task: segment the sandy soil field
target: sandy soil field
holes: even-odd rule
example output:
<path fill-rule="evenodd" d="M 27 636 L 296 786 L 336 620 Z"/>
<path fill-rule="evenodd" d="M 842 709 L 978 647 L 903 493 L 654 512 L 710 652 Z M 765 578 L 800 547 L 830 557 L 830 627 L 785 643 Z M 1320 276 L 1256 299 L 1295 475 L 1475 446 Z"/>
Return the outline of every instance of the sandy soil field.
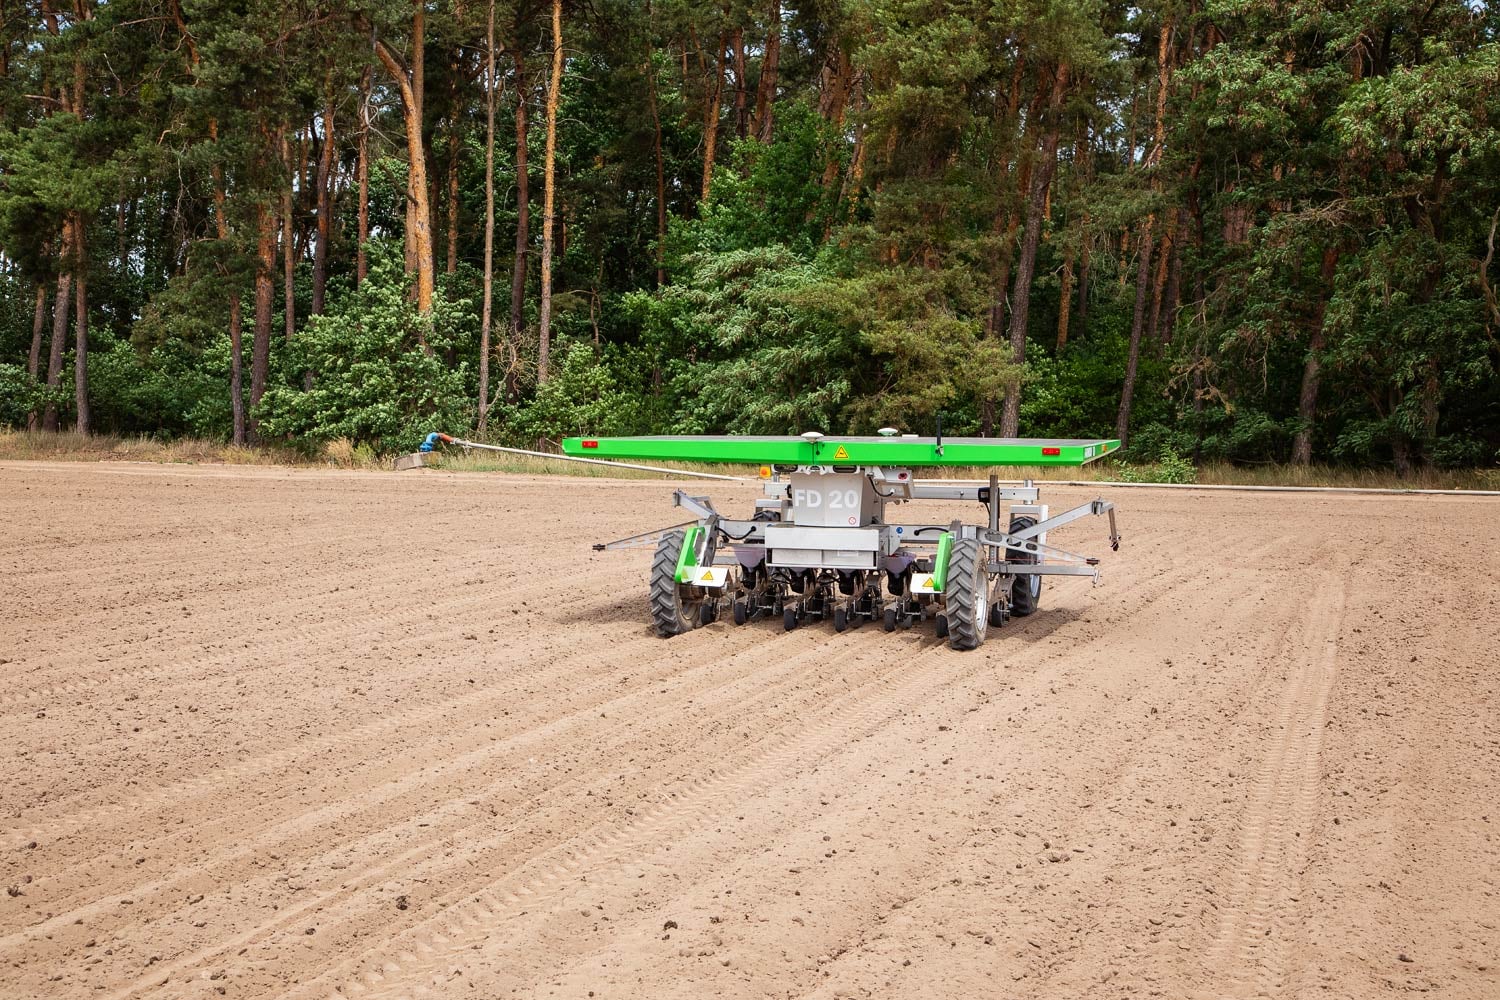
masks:
<path fill-rule="evenodd" d="M 61 998 L 1200 997 L 1500 997 L 1500 503 L 1496 500 L 1118 490 L 1123 549 L 1108 553 L 1102 519 L 1079 522 L 1053 539 L 1106 557 L 1103 585 L 1067 579 L 1049 585 L 1037 616 L 993 632 L 980 651 L 956 654 L 930 632 L 719 623 L 665 642 L 650 633 L 644 597 L 648 552 L 591 553 L 588 543 L 673 523 L 669 483 L 455 474 L 0 463 L 0 886 L 0 996 Z M 753 487 L 713 483 L 720 509 L 747 507 Z M 1060 488 L 1043 494 L 1055 507 L 1099 492 Z"/>

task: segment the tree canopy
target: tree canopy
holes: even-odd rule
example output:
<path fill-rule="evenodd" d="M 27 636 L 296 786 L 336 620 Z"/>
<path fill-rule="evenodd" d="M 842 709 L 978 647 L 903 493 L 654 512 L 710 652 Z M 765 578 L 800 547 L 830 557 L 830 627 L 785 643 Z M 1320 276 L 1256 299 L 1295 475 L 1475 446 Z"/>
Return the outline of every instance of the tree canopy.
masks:
<path fill-rule="evenodd" d="M 839 3 L 523 0 L 3 0 L 0 12 L 0 423 L 312 444 L 338 437 L 397 450 L 434 428 L 529 444 L 572 433 L 929 431 L 940 413 L 950 433 L 1124 436 L 1132 452 L 1235 460 L 1470 466 L 1500 461 L 1500 232 L 1500 5 L 1459 0 L 1170 0 L 1136 5 L 1095 0 L 862 0 Z"/>

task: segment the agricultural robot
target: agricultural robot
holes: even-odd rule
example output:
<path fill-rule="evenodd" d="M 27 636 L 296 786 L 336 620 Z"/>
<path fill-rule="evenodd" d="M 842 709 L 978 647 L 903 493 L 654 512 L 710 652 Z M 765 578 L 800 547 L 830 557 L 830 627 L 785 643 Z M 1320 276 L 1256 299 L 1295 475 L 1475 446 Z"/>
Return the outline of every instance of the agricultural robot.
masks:
<path fill-rule="evenodd" d="M 563 441 L 564 455 L 608 465 L 625 459 L 759 465 L 764 492 L 746 518 L 720 514 L 707 497 L 676 490 L 672 501 L 692 518 L 674 526 L 593 546 L 602 551 L 650 546 L 654 550 L 649 579 L 650 610 L 656 631 L 663 637 L 677 636 L 729 613 L 736 624 L 776 616 L 789 631 L 808 621 L 830 619 L 836 631 L 876 621 L 889 631 L 933 618 L 937 634 L 961 651 L 979 647 L 990 628 L 1037 611 L 1044 576 L 1098 576 L 1098 560 L 1050 546 L 1047 534 L 1086 515 L 1108 515 L 1111 549 L 1119 548 L 1113 504 L 1099 498 L 1053 516 L 1032 482 L 1002 486 L 993 470 L 987 483 L 918 479 L 917 470 L 935 467 L 1080 466 L 1117 450 L 1119 441 L 959 438 L 917 437 L 886 428 L 876 437 L 827 436 L 813 431 L 799 437 L 689 436 L 569 438 Z M 986 523 L 900 523 L 896 509 L 912 500 L 970 501 L 986 507 Z"/>

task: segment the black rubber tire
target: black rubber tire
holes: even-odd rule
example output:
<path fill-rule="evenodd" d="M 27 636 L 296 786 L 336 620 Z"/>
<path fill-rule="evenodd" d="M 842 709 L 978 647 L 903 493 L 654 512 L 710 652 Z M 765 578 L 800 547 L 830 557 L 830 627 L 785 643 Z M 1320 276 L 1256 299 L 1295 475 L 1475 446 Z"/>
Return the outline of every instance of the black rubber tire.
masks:
<path fill-rule="evenodd" d="M 1025 617 L 1037 612 L 1042 584 L 1041 577 L 1036 575 L 1021 575 L 1016 577 L 1012 585 L 1011 614 L 1017 617 Z"/>
<path fill-rule="evenodd" d="M 891 632 L 895 631 L 897 620 L 897 612 L 893 606 L 889 606 L 884 609 L 883 617 L 884 631 Z"/>
<path fill-rule="evenodd" d="M 1010 611 L 1014 617 L 1026 617 L 1036 612 L 1042 587 L 1042 578 L 1037 575 L 1017 575 L 1012 584 Z M 1033 563 L 1038 560 L 1035 555 L 1015 549 L 1007 549 L 1007 560 L 1014 562 Z M 1022 530 L 1035 524 L 1037 519 L 1027 516 L 1012 518 L 1009 531 Z"/>
<path fill-rule="evenodd" d="M 748 605 L 745 599 L 741 598 L 736 598 L 733 603 L 732 608 L 732 612 L 733 620 L 736 625 L 744 625 L 748 620 Z"/>
<path fill-rule="evenodd" d="M 949 631 L 948 621 L 946 614 L 938 614 L 935 620 L 935 631 L 936 637 L 940 639 L 947 638 Z"/>
<path fill-rule="evenodd" d="M 685 606 L 675 575 L 685 535 L 683 531 L 675 531 L 661 537 L 657 544 L 650 574 L 650 605 L 654 626 L 658 634 L 664 638 L 682 634 L 698 626 L 701 611 L 696 602 L 688 602 Z"/>
<path fill-rule="evenodd" d="M 797 624 L 797 614 L 794 608 L 788 607 L 783 610 L 783 621 L 784 631 L 790 632 L 796 628 Z"/>
<path fill-rule="evenodd" d="M 848 626 L 848 612 L 842 605 L 835 608 L 832 615 L 834 628 L 836 632 L 844 632 Z"/>
<path fill-rule="evenodd" d="M 956 650 L 973 650 L 983 643 L 987 631 L 989 617 L 988 594 L 988 581 L 982 547 L 977 539 L 959 538 L 953 542 L 944 583 L 946 612 L 950 647 Z"/>
<path fill-rule="evenodd" d="M 719 608 L 716 602 L 710 601 L 706 601 L 701 605 L 699 621 L 701 625 L 707 625 L 715 622 L 720 618 Z"/>
<path fill-rule="evenodd" d="M 989 624 L 991 628 L 998 628 L 1004 625 L 1006 618 L 1006 612 L 1004 607 L 998 600 L 990 605 L 989 614 Z"/>

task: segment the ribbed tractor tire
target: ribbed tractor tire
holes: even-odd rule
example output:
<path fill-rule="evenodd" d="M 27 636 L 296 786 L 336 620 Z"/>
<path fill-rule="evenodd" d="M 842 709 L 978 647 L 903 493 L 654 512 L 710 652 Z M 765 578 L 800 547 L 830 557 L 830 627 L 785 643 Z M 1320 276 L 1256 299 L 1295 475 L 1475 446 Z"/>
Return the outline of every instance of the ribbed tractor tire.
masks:
<path fill-rule="evenodd" d="M 1042 584 L 1042 576 L 1033 574 L 1020 574 L 1013 580 L 1010 604 L 1010 613 L 1016 617 L 1025 617 L 1037 612 Z M 1018 562 L 1037 562 L 1037 557 L 1033 554 L 1016 549 L 1007 549 L 1007 560 Z M 1036 519 L 1028 516 L 1020 516 L 1012 519 L 1010 529 L 1011 533 L 1030 527 L 1036 523 Z"/>
<path fill-rule="evenodd" d="M 675 531 L 661 537 L 658 542 L 652 564 L 650 579 L 650 604 L 653 621 L 657 634 L 665 638 L 688 632 L 699 624 L 700 609 L 694 601 L 685 607 L 681 597 L 681 590 L 676 580 L 676 570 L 684 541 L 685 532 Z"/>
<path fill-rule="evenodd" d="M 973 650 L 983 643 L 987 631 L 989 616 L 987 576 L 983 551 L 978 539 L 958 538 L 952 544 L 944 583 L 949 645 L 956 650 Z"/>

